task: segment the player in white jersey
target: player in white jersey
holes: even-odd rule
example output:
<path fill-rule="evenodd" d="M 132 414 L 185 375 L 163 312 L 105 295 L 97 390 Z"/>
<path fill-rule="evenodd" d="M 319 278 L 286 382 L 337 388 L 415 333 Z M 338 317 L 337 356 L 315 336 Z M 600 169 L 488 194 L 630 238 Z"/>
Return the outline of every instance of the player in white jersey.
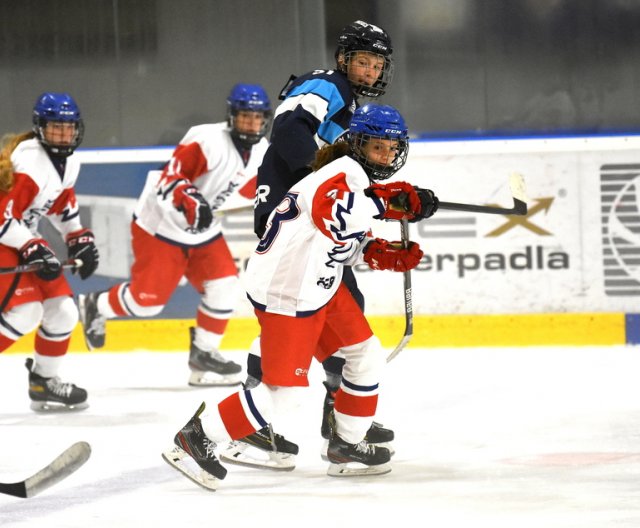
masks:
<path fill-rule="evenodd" d="M 380 374 L 385 362 L 383 350 L 354 298 L 341 280 L 343 267 L 365 262 L 374 270 L 405 271 L 416 267 L 423 254 L 418 245 L 410 241 L 405 249 L 400 243 L 374 238 L 371 232 L 372 219 L 413 220 L 430 216 L 438 206 L 432 191 L 418 190 L 406 182 L 374 183 L 392 175 L 405 163 L 408 150 L 407 128 L 401 115 L 393 107 L 370 104 L 356 110 L 350 124 L 347 140 L 321 149 L 316 155 L 312 173 L 293 186 L 268 218 L 264 235 L 250 260 L 245 274 L 247 294 L 254 307 L 261 327 L 262 383 L 253 389 L 236 392 L 215 405 L 208 406 L 203 402 L 192 418 L 176 435 L 173 450 L 163 454 L 167 462 L 204 486 L 213 487 L 227 474 L 215 455 L 216 442 L 245 437 L 272 423 L 278 412 L 299 400 L 297 388 L 308 386 L 307 374 L 313 357 L 322 361 L 328 351 L 341 349 L 346 361 L 331 418 L 331 435 L 327 454 L 331 463 L 328 473 L 335 476 L 358 474 L 380 474 L 390 471 L 388 449 L 370 444 L 364 439 L 377 407 Z M 185 463 L 188 455 L 206 472 L 200 475 L 191 471 Z"/>
<path fill-rule="evenodd" d="M 34 346 L 34 358 L 27 359 L 29 374 L 29 394 L 33 410 L 83 409 L 87 407 L 87 391 L 70 383 L 63 383 L 58 376 L 61 362 L 68 350 L 71 334 L 78 321 L 78 313 L 70 286 L 62 273 L 61 263 L 38 231 L 39 220 L 45 215 L 66 240 L 69 258 L 78 261 L 81 279 L 89 277 L 98 266 L 98 253 L 92 232 L 81 225 L 74 187 L 79 171 L 79 165 L 72 154 L 82 140 L 84 127 L 78 106 L 69 94 L 46 92 L 39 97 L 33 109 L 33 131 L 8 136 L 0 154 L 0 208 L 2 215 L 0 226 L 0 266 L 11 267 L 19 264 L 32 265 L 35 271 L 0 276 L 0 353 L 21 337 L 37 328 Z"/>
<path fill-rule="evenodd" d="M 357 20 L 344 27 L 339 35 L 335 52 L 335 69 L 316 69 L 299 76 L 292 76 L 280 94 L 281 103 L 275 111 L 270 144 L 258 173 L 256 200 L 254 212 L 254 229 L 259 238 L 264 234 L 268 216 L 285 196 L 287 191 L 311 172 L 310 166 L 319 147 L 337 142 L 348 129 L 352 117 L 362 98 L 375 98 L 383 96 L 392 81 L 394 69 L 393 50 L 389 34 L 382 28 L 361 20 Z M 322 410 L 321 434 L 325 440 L 321 453 L 324 458 L 330 433 L 328 418 L 333 407 L 335 393 L 339 388 L 344 360 L 339 350 L 335 350 L 322 363 L 326 379 L 323 383 L 326 389 Z M 271 451 L 273 446 L 265 435 L 263 438 L 250 437 L 233 443 L 237 450 L 226 450 L 223 455 L 238 461 L 245 458 L 248 465 L 255 465 L 258 460 L 251 460 L 251 452 L 260 457 L 253 447 Z M 245 386 L 250 389 L 259 384 L 262 376 L 259 341 L 258 337 L 252 342 L 247 358 L 247 375 Z M 374 421 L 366 437 L 373 443 L 389 446 L 394 437 L 394 431 Z M 343 269 L 342 279 L 364 312 L 365 300 L 351 267 Z M 276 435 L 278 449 L 286 447 L 289 455 L 297 451 L 296 444 Z"/>
<path fill-rule="evenodd" d="M 135 208 L 132 226 L 132 244 L 134 259 L 129 280 L 114 286 L 105 292 L 94 292 L 79 296 L 80 315 L 88 348 L 104 347 L 106 335 L 105 319 L 123 316 L 150 317 L 159 314 L 184 276 L 201 296 L 196 318 L 196 326 L 190 329 L 190 385 L 227 385 L 240 383 L 241 366 L 224 358 L 218 350 L 229 319 L 235 309 L 239 294 L 238 271 L 221 230 L 221 221 L 212 214 L 232 194 L 239 193 L 250 201 L 255 193 L 255 178 L 268 144 L 265 135 L 271 121 L 271 109 L 268 95 L 260 85 L 236 84 L 227 99 L 228 122 L 195 126 L 187 132 L 162 171 L 151 171 Z"/>

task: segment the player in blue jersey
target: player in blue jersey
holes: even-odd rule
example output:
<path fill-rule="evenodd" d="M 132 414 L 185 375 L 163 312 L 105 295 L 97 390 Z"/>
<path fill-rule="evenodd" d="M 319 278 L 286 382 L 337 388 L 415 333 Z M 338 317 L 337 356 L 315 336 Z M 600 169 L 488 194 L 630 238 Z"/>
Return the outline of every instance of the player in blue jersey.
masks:
<path fill-rule="evenodd" d="M 299 76 L 292 76 L 282 90 L 279 97 L 282 101 L 275 113 L 270 143 L 258 172 L 254 219 L 254 231 L 262 239 L 269 214 L 282 200 L 289 189 L 312 171 L 310 166 L 318 149 L 336 142 L 344 135 L 361 98 L 376 98 L 384 94 L 393 77 L 392 47 L 390 37 L 383 28 L 358 20 L 344 27 L 339 37 L 335 53 L 336 67 L 332 70 L 318 69 Z M 340 385 L 345 360 L 338 351 L 324 351 L 333 355 L 323 362 L 326 378 L 327 394 L 324 401 L 321 434 L 327 441 L 330 435 L 328 418 L 333 408 L 334 396 Z M 246 438 L 248 444 L 259 448 L 279 451 L 292 445 L 279 435 L 269 435 L 266 429 Z M 262 376 L 259 342 L 256 338 L 248 355 L 246 388 L 250 389 L 259 383 Z M 393 441 L 393 432 L 374 422 L 366 437 L 369 442 L 379 444 Z M 364 312 L 364 297 L 358 288 L 351 267 L 345 267 L 343 281 Z M 222 458 L 239 463 L 246 445 L 236 441 L 237 451 L 225 454 Z M 250 465 L 256 465 L 254 460 L 249 460 Z"/>
<path fill-rule="evenodd" d="M 267 217 L 292 186 L 311 172 L 310 164 L 319 148 L 337 141 L 347 130 L 353 113 L 358 106 L 358 97 L 376 98 L 384 94 L 393 77 L 393 69 L 391 40 L 385 30 L 362 21 L 356 21 L 342 29 L 335 54 L 336 66 L 334 70 L 318 69 L 297 77 L 292 75 L 279 97 L 283 101 L 276 110 L 269 147 L 259 170 L 257 187 L 254 221 L 255 232 L 260 238 L 264 232 Z"/>

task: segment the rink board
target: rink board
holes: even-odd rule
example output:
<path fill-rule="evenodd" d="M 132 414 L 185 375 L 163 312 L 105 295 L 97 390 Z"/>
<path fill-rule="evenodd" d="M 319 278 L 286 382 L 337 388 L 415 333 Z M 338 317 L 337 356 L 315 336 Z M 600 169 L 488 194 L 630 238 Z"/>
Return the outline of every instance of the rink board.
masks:
<path fill-rule="evenodd" d="M 509 315 L 441 315 L 429 316 L 417 315 L 414 319 L 414 334 L 408 346 L 417 348 L 557 345 L 579 346 L 598 345 L 640 344 L 640 314 L 602 313 L 580 314 L 531 314 Z M 125 352 L 139 350 L 175 351 L 188 348 L 188 328 L 194 324 L 193 319 L 108 321 L 106 350 L 112 352 Z M 255 336 L 260 332 L 256 318 L 237 318 L 231 320 L 221 348 L 228 350 L 246 350 Z M 369 320 L 373 330 L 386 348 L 393 348 L 400 340 L 404 331 L 404 318 L 394 317 L 372 316 Z M 87 351 L 79 325 L 71 338 L 70 352 L 82 352 Z M 11 347 L 8 352 L 28 352 L 32 350 L 33 336 L 26 336 Z"/>
<path fill-rule="evenodd" d="M 508 178 L 513 171 L 523 175 L 527 184 L 529 213 L 524 217 L 440 211 L 430 219 L 410 225 L 410 236 L 424 248 L 425 256 L 412 274 L 415 335 L 410 346 L 454 346 L 634 343 L 640 342 L 637 316 L 640 306 L 640 136 L 411 142 L 409 161 L 396 177 L 434 190 L 443 201 L 511 206 Z M 94 230 L 101 257 L 98 272 L 87 281 L 69 278 L 75 293 L 106 289 L 127 279 L 131 263 L 130 226 L 132 212 L 149 170 L 160 168 L 172 154 L 172 147 L 78 150 L 82 170 L 76 187 L 84 223 Z M 109 321 L 109 348 L 115 350 L 183 348 L 200 299 L 188 284 L 179 287 L 161 314 L 148 321 Z M 404 330 L 404 299 L 401 273 L 373 272 L 364 265 L 354 267 L 359 286 L 366 298 L 366 313 L 385 346 L 394 347 Z M 251 211 L 222 217 L 222 227 L 241 274 L 256 245 Z M 227 348 L 245 348 L 257 330 L 252 308 L 245 298 L 241 298 L 223 345 Z M 374 235 L 394 240 L 400 236 L 397 222 L 374 222 Z M 85 347 L 76 332 L 72 345 L 75 351 Z M 29 349 L 31 341 L 25 338 L 17 346 Z"/>

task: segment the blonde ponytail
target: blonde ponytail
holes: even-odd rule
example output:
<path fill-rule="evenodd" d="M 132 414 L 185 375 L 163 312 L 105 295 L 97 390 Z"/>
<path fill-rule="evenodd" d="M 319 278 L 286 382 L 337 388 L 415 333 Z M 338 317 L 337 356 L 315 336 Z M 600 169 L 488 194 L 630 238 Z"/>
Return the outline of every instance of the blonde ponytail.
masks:
<path fill-rule="evenodd" d="M 350 145 L 344 141 L 339 141 L 339 142 L 329 145 L 323 147 L 316 152 L 315 160 L 312 162 L 311 167 L 313 171 L 316 171 L 335 160 L 347 154 L 350 149 Z"/>
<path fill-rule="evenodd" d="M 21 142 L 35 137 L 35 133 L 31 131 L 18 134 L 8 134 L 2 137 L 0 144 L 0 192 L 8 192 L 13 188 L 14 180 L 14 171 L 10 156 L 17 146 Z"/>

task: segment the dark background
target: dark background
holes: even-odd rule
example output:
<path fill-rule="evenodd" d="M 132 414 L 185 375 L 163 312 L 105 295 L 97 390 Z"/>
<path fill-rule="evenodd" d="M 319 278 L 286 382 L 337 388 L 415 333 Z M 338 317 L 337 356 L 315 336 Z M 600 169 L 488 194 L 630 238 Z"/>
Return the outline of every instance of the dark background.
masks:
<path fill-rule="evenodd" d="M 87 127 L 83 147 L 174 145 L 191 125 L 225 119 L 225 99 L 234 82 L 262 83 L 273 99 L 290 75 L 321 67 L 332 67 L 336 38 L 343 26 L 358 18 L 383 26 L 391 35 L 395 50 L 396 76 L 384 103 L 396 105 L 405 116 L 413 136 L 458 136 L 640 133 L 640 0 L 137 0 L 0 0 L 0 134 L 28 130 L 35 98 L 43 91 L 69 91 L 80 104 Z"/>

